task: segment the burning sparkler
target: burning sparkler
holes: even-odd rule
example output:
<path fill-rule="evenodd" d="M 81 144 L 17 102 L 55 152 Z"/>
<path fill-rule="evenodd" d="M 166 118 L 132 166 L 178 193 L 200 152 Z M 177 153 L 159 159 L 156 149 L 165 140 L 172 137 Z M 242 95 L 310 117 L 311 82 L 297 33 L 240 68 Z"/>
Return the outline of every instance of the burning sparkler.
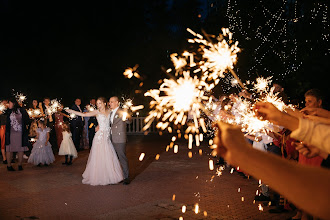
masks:
<path fill-rule="evenodd" d="M 17 102 L 22 103 L 26 100 L 27 97 L 25 97 L 27 96 L 22 93 L 18 93 L 18 91 L 15 95 L 15 97 L 17 101 Z"/>
<path fill-rule="evenodd" d="M 188 42 L 193 43 L 197 43 L 201 45 L 203 60 L 199 62 L 200 68 L 204 74 L 204 78 L 210 80 L 215 80 L 216 84 L 218 83 L 217 79 L 225 76 L 224 74 L 228 69 L 235 78 L 240 86 L 244 88 L 243 84 L 234 71 L 233 72 L 234 65 L 237 61 L 237 53 L 240 52 L 240 48 L 238 48 L 238 41 L 232 44 L 232 34 L 228 28 L 222 28 L 222 33 L 214 40 L 218 41 L 214 44 L 205 32 L 204 34 L 207 39 L 204 39 L 204 37 L 188 28 L 187 31 L 196 37 L 193 39 L 189 39 Z M 228 37 L 228 41 L 225 40 L 225 37 Z"/>
<path fill-rule="evenodd" d="M 205 110 L 202 102 L 209 99 L 204 94 L 205 84 L 195 76 L 196 77 L 191 77 L 189 71 L 183 71 L 183 76 L 177 79 L 164 79 L 164 80 L 159 89 L 149 90 L 145 95 L 154 99 L 150 103 L 152 109 L 149 113 L 145 120 L 146 124 L 143 130 L 147 129 L 156 118 L 161 121 L 155 126 L 163 130 L 167 128 L 172 123 L 175 125 L 180 124 L 185 125 L 189 119 L 194 122 L 188 124 L 188 128 L 186 129 L 186 133 L 194 133 L 198 131 L 200 126 L 206 131 L 205 124 L 202 118 L 200 118 L 202 109 L 204 112 Z"/>
<path fill-rule="evenodd" d="M 0 103 L 0 113 L 1 113 L 5 112 L 7 108 L 5 103 L 1 102 Z"/>

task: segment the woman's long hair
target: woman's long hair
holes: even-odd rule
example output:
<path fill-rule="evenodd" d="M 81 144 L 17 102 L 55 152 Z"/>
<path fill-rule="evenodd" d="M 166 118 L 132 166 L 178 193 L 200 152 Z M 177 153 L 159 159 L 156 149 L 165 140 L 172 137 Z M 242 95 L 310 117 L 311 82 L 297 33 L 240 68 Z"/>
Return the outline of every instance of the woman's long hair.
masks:
<path fill-rule="evenodd" d="M 8 101 L 13 103 L 14 107 L 13 105 L 12 112 L 13 112 L 17 114 L 18 113 L 18 109 L 20 109 L 21 108 L 16 99 L 17 98 L 12 97 L 8 99 Z"/>
<path fill-rule="evenodd" d="M 106 103 L 105 109 L 106 108 L 107 110 L 108 106 L 108 102 L 106 98 L 104 97 L 99 97 L 96 99 L 102 101 L 100 102 Z"/>

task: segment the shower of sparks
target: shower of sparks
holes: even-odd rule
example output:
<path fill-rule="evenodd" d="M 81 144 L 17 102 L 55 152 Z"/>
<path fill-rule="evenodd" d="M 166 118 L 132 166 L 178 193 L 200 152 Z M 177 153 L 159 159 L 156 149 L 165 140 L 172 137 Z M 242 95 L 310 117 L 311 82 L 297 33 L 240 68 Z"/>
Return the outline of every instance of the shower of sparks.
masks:
<path fill-rule="evenodd" d="M 7 109 L 6 105 L 2 102 L 0 102 L 0 113 L 2 113 Z"/>
<path fill-rule="evenodd" d="M 271 83 L 272 81 L 271 79 L 272 77 L 265 78 L 261 77 L 259 77 L 256 79 L 256 83 L 254 83 L 254 89 L 252 90 L 255 90 L 259 93 L 261 93 L 267 90 L 267 89 Z"/>
<path fill-rule="evenodd" d="M 202 102 L 208 100 L 208 97 L 204 95 L 205 82 L 198 79 L 197 76 L 191 77 L 189 71 L 183 71 L 183 75 L 177 79 L 164 79 L 159 89 L 150 90 L 144 94 L 154 99 L 150 103 L 151 110 L 145 120 L 146 124 L 144 130 L 148 129 L 152 122 L 156 119 L 160 120 L 156 126 L 159 129 L 163 130 L 170 126 L 170 124 L 179 125 L 177 124 L 185 125 L 188 120 L 192 120 L 194 123 L 187 123 L 188 127 L 185 133 L 194 133 L 198 132 L 200 127 L 206 131 L 205 124 L 201 116 L 201 111 L 205 110 Z"/>
<path fill-rule="evenodd" d="M 142 105 L 134 106 L 133 101 L 133 100 L 129 98 L 127 99 L 126 100 L 123 96 L 122 98 L 123 99 L 122 108 L 127 111 L 128 110 L 132 111 L 133 112 L 137 111 L 138 110 L 142 109 L 145 107 Z"/>
<path fill-rule="evenodd" d="M 27 110 L 27 112 L 30 117 L 37 117 L 41 115 L 41 110 L 39 109 L 31 109 Z"/>
<path fill-rule="evenodd" d="M 235 78 L 240 85 L 244 88 L 242 83 L 233 70 L 234 65 L 237 61 L 237 53 L 241 51 L 238 47 L 238 40 L 234 44 L 232 38 L 232 34 L 228 28 L 222 28 L 222 33 L 215 39 L 216 43 L 211 42 L 211 39 L 204 39 L 204 37 L 188 28 L 187 31 L 196 37 L 193 39 L 189 39 L 188 42 L 200 44 L 200 48 L 202 49 L 202 53 L 203 59 L 197 64 L 200 66 L 200 70 L 204 73 L 203 78 L 209 80 L 213 80 L 217 83 L 219 82 L 218 77 L 222 78 L 226 76 L 224 74 L 228 69 Z M 228 36 L 228 40 L 224 39 Z"/>
<path fill-rule="evenodd" d="M 27 97 L 25 97 L 27 96 L 21 93 L 17 93 L 16 92 L 15 97 L 17 101 L 17 102 L 22 103 L 26 100 Z"/>
<path fill-rule="evenodd" d="M 48 114 L 46 115 L 51 115 L 57 112 L 61 108 L 61 104 L 60 101 L 56 100 L 58 99 L 55 99 L 51 100 L 51 102 L 49 108 L 48 108 L 46 113 Z"/>

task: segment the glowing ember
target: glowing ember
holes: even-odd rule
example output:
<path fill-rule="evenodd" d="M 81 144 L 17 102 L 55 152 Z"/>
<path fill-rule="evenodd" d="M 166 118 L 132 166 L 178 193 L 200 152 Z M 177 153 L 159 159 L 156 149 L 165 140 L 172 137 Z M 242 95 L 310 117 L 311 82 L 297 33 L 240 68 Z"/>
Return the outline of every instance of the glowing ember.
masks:
<path fill-rule="evenodd" d="M 199 206 L 197 202 L 195 205 L 194 211 L 196 215 L 197 214 L 199 213 Z"/>
<path fill-rule="evenodd" d="M 144 158 L 145 157 L 145 153 L 141 153 L 139 159 L 139 161 L 142 161 Z"/>
<path fill-rule="evenodd" d="M 210 170 L 214 170 L 214 164 L 213 160 L 209 160 L 209 168 Z"/>

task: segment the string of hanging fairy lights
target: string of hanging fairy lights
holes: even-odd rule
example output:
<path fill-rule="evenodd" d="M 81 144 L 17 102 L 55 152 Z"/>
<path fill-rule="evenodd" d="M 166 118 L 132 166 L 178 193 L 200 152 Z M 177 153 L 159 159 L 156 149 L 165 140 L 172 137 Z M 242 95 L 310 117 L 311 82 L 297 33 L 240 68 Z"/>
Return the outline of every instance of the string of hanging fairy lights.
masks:
<path fill-rule="evenodd" d="M 275 75 L 279 78 L 283 78 L 293 72 L 297 71 L 304 61 L 298 57 L 299 48 L 296 33 L 297 25 L 301 22 L 309 20 L 311 25 L 313 21 L 320 19 L 321 24 L 320 28 L 321 32 L 320 40 L 328 42 L 330 33 L 328 13 L 328 8 L 327 4 L 318 2 L 312 4 L 312 9 L 306 9 L 301 1 L 295 0 L 290 0 L 274 1 L 274 4 L 270 4 L 270 1 L 264 0 L 260 0 L 259 3 L 250 9 L 242 10 L 243 1 L 235 0 L 228 0 L 226 14 L 231 32 L 237 36 L 242 36 L 246 41 L 253 40 L 258 43 L 254 50 L 253 57 L 253 62 L 247 72 L 249 77 L 259 71 L 264 74 Z M 267 66 L 265 59 L 274 56 L 279 58 L 284 67 L 284 71 L 276 73 Z M 313 51 L 313 42 L 307 39 L 303 48 L 309 48 Z M 325 55 L 329 54 L 329 48 L 326 49 Z M 259 15 L 256 18 L 255 14 Z"/>

